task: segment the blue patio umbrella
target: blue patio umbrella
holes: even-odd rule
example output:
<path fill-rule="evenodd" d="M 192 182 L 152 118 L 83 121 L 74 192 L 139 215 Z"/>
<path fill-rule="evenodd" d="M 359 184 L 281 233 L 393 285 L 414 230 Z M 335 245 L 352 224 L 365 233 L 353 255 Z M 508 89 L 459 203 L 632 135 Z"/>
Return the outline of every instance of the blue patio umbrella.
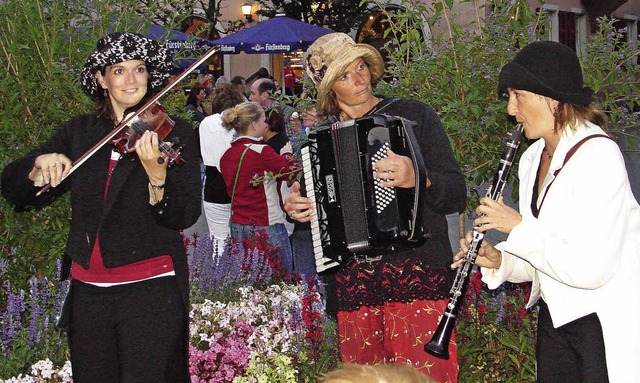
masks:
<path fill-rule="evenodd" d="M 212 45 L 210 40 L 204 39 L 182 32 L 175 30 L 167 30 L 166 28 L 156 24 L 152 24 L 145 36 L 146 37 L 157 41 L 170 51 L 177 57 L 174 61 L 174 65 L 181 69 L 185 69 L 198 59 L 200 55 L 206 52 Z M 200 70 L 206 69 L 206 64 L 202 64 Z"/>
<path fill-rule="evenodd" d="M 211 40 L 211 44 L 220 46 L 220 54 L 234 54 L 242 52 L 250 54 L 268 54 L 293 52 L 299 49 L 305 50 L 318 38 L 333 31 L 329 29 L 313 25 L 283 16 L 277 16 L 273 18 L 244 29 L 219 39 Z"/>
<path fill-rule="evenodd" d="M 269 19 L 254 26 L 246 28 L 222 38 L 210 41 L 214 45 L 218 45 L 220 49 L 219 54 L 236 54 L 242 52 L 250 54 L 272 54 L 294 52 L 300 49 L 304 51 L 318 38 L 324 35 L 335 32 L 330 29 L 317 26 L 283 16 L 278 14 L 275 18 Z M 284 89 L 284 73 L 282 73 L 282 85 Z"/>

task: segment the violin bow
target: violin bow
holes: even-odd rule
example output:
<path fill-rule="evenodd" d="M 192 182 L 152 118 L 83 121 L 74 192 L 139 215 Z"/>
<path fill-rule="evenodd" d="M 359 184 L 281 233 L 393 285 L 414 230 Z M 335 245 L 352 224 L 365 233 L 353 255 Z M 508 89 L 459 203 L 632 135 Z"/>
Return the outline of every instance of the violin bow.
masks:
<path fill-rule="evenodd" d="M 127 127 L 129 123 L 139 116 L 152 105 L 153 105 L 163 96 L 209 58 L 219 51 L 219 46 L 216 45 L 211 48 L 202 56 L 188 67 L 185 71 L 176 77 L 161 90 L 157 93 L 142 106 L 137 110 L 121 122 L 106 136 L 80 157 L 72 163 L 69 173 L 60 180 L 62 181 L 69 177 L 73 172 L 102 147 L 120 133 L 123 129 Z M 36 194 L 37 197 L 51 188 L 50 183 L 40 189 Z"/>

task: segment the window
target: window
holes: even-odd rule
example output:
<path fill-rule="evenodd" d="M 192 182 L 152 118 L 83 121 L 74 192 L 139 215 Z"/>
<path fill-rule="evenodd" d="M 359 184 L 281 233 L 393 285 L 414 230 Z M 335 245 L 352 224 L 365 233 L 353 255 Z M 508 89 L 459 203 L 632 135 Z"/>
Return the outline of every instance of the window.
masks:
<path fill-rule="evenodd" d="M 630 18 L 618 19 L 614 21 L 614 27 L 622 34 L 624 42 L 628 42 L 632 49 L 638 49 L 638 36 L 637 19 L 633 16 L 626 16 Z M 637 64 L 637 56 L 632 57 L 634 64 Z M 614 46 L 613 49 L 617 49 L 620 47 Z"/>
<path fill-rule="evenodd" d="M 548 20 L 548 28 L 545 32 L 546 38 L 551 41 L 560 42 L 580 54 L 583 50 L 586 43 L 587 35 L 587 15 L 580 9 L 572 9 L 572 11 L 560 11 L 557 6 L 551 5 L 547 5 L 542 9 L 546 12 Z M 540 8 L 535 11 L 539 12 Z"/>
<path fill-rule="evenodd" d="M 577 16 L 575 13 L 571 12 L 558 11 L 558 42 L 559 42 L 569 47 L 575 51 L 577 47 L 576 42 L 577 32 L 576 34 L 577 26 Z"/>

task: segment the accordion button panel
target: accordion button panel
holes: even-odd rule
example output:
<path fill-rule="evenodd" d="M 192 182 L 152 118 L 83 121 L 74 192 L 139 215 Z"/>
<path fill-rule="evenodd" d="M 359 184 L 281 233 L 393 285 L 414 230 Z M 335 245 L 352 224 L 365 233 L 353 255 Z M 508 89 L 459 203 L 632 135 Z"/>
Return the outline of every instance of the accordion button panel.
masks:
<path fill-rule="evenodd" d="M 387 181 L 382 179 L 376 179 L 374 189 L 374 194 L 376 210 L 378 214 L 382 213 L 389 204 L 395 200 L 396 196 L 395 192 L 395 188 L 381 187 L 379 184 L 382 182 Z M 387 157 L 387 150 L 391 148 L 389 142 L 387 142 L 379 148 L 372 156 L 371 160 L 372 164 L 372 168 L 375 169 L 375 165 L 378 161 Z"/>

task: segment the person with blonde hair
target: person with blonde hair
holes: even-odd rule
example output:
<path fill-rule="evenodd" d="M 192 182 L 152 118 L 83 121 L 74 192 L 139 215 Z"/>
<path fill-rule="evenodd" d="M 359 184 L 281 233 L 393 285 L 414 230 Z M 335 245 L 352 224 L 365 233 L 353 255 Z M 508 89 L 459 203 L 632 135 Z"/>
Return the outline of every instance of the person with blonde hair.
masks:
<path fill-rule="evenodd" d="M 411 366 L 412 365 L 396 364 L 364 365 L 353 364 L 345 364 L 340 368 L 324 375 L 319 383 L 417 383 L 435 383 L 435 381 Z"/>
<path fill-rule="evenodd" d="M 280 185 L 283 180 L 294 179 L 300 169 L 298 163 L 290 152 L 282 155 L 263 142 L 262 138 L 267 126 L 264 109 L 260 104 L 251 101 L 244 102 L 222 112 L 222 124 L 228 130 L 235 129 L 237 136 L 220 160 L 221 172 L 227 186 L 227 191 L 231 199 L 231 232 L 233 237 L 239 241 L 253 236 L 257 230 L 262 230 L 267 234 L 271 247 L 278 250 L 278 255 L 284 272 L 288 274 L 292 273 L 292 253 L 287 231 L 284 224 L 284 218 L 281 200 Z M 254 186 L 255 175 L 260 176 L 269 176 Z"/>

